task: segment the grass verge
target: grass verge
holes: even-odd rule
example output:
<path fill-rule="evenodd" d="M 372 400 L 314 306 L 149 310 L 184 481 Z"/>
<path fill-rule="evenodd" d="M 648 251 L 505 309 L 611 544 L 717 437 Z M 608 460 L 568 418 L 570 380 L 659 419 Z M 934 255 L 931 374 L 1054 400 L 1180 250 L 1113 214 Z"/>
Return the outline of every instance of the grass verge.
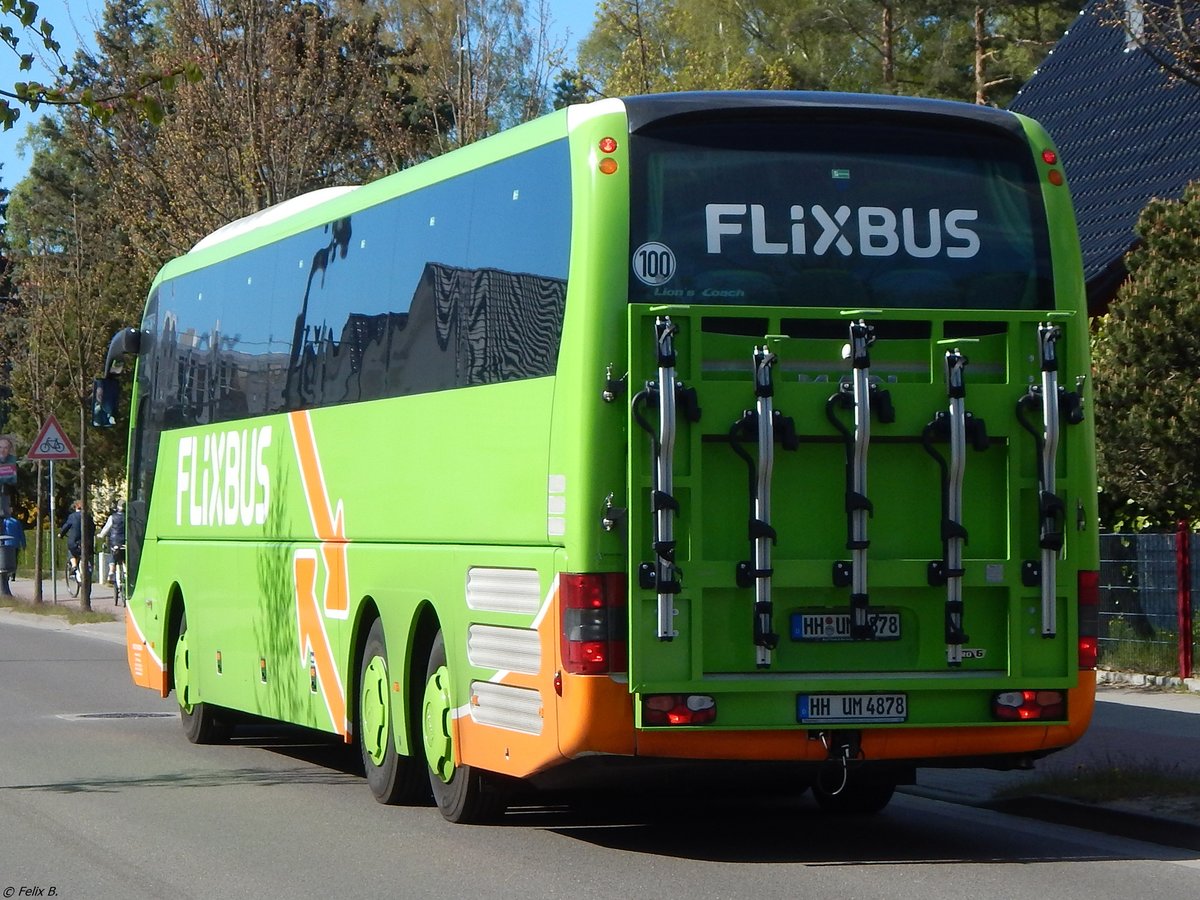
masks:
<path fill-rule="evenodd" d="M 22 613 L 46 616 L 55 616 L 65 619 L 68 624 L 104 623 L 113 621 L 112 615 L 96 612 L 86 612 L 66 606 L 44 602 L 40 604 L 29 604 L 9 597 L 0 597 L 0 608 L 7 608 Z"/>
<path fill-rule="evenodd" d="M 1177 766 L 1149 764 L 1138 760 L 1122 761 L 1110 760 L 1101 765 L 1080 765 L 1071 771 L 1048 772 L 1040 777 L 1001 791 L 999 796 L 1008 799 L 1040 794 L 1092 804 L 1128 801 L 1151 801 L 1156 799 L 1183 798 L 1200 804 L 1200 773 Z"/>

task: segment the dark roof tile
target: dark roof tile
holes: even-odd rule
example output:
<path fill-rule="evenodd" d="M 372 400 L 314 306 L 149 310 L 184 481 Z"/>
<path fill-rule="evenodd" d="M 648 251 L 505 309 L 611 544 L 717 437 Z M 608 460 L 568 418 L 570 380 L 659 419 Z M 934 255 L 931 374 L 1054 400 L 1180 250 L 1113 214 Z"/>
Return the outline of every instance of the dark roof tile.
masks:
<path fill-rule="evenodd" d="M 1085 274 L 1089 282 L 1111 273 L 1111 268 L 1137 240 L 1134 229 L 1139 213 L 1151 198 L 1179 198 L 1188 182 L 1200 178 L 1200 86 L 1169 79 L 1144 51 L 1127 48 L 1123 31 L 1100 23 L 1094 1 L 1079 17 L 1010 106 L 1012 110 L 1032 116 L 1046 127 L 1059 147 L 1069 179 L 1080 228 Z"/>

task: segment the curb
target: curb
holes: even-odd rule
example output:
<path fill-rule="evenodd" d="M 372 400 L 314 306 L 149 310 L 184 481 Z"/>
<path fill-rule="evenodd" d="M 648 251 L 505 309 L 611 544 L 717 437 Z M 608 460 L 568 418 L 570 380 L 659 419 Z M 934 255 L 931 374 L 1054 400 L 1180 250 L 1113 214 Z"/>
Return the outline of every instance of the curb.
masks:
<path fill-rule="evenodd" d="M 1185 821 L 1116 809 L 1102 805 L 1091 805 L 1044 795 L 1034 795 L 1026 797 L 991 801 L 980 804 L 981 808 L 993 810 L 1001 813 L 1156 844 L 1200 851 L 1200 826 Z"/>
<path fill-rule="evenodd" d="M 42 582 L 42 605 L 48 609 L 56 608 L 66 610 L 82 611 L 82 605 L 79 598 L 70 596 L 65 585 L 60 580 L 57 584 L 49 578 L 44 578 Z M 125 618 L 125 606 L 114 606 L 113 588 L 99 581 L 91 585 L 91 612 L 121 621 Z M 2 599 L 14 602 L 18 611 L 21 606 L 30 607 L 34 606 L 34 581 L 30 578 L 24 577 L 9 583 L 10 595 L 3 595 Z M 57 586 L 57 600 L 54 599 Z"/>
<path fill-rule="evenodd" d="M 1200 693 L 1200 678 L 1182 678 L 1177 676 L 1157 675 L 1151 675 L 1096 669 L 1096 675 L 1097 685 L 1104 685 L 1163 688 Z"/>

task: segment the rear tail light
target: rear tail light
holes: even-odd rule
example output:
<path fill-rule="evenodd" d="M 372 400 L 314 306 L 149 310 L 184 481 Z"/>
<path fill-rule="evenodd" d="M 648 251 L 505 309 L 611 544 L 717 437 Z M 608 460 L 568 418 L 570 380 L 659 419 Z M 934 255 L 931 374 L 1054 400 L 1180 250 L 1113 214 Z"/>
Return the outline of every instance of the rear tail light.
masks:
<path fill-rule="evenodd" d="M 1099 571 L 1079 571 L 1078 578 L 1079 635 L 1079 661 L 1078 666 L 1080 670 L 1093 670 L 1097 667 L 1098 657 L 1099 603 Z"/>
<path fill-rule="evenodd" d="M 627 665 L 626 604 L 627 581 L 623 574 L 560 574 L 561 655 L 564 668 L 568 673 L 594 675 L 625 671 Z"/>
<path fill-rule="evenodd" d="M 993 715 L 999 720 L 1012 721 L 1058 720 L 1066 717 L 1065 693 L 1059 691 L 1019 690 L 1000 693 L 994 696 L 992 707 Z"/>
<path fill-rule="evenodd" d="M 716 703 L 713 697 L 706 695 L 670 695 L 649 695 L 643 698 L 642 715 L 642 724 L 646 726 L 697 725 L 710 724 L 716 721 Z"/>

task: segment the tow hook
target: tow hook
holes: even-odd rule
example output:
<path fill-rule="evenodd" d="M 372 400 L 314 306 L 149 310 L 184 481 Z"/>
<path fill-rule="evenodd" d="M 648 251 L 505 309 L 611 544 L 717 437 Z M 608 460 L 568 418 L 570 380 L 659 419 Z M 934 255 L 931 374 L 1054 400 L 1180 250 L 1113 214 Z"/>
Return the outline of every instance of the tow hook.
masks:
<path fill-rule="evenodd" d="M 861 733 L 856 731 L 839 731 L 828 732 L 823 731 L 810 735 L 810 740 L 819 740 L 827 753 L 827 758 L 818 775 L 818 784 L 822 790 L 832 796 L 840 794 L 847 786 L 850 761 L 862 759 Z"/>

